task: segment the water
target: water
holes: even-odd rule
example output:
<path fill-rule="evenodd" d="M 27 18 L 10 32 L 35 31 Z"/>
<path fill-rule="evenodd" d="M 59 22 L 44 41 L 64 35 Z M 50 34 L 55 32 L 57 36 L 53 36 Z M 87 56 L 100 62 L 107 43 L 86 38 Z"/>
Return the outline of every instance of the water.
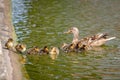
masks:
<path fill-rule="evenodd" d="M 29 55 L 28 54 L 26 63 L 24 65 L 27 72 L 29 76 L 29 80 L 107 80 L 105 79 L 119 80 L 120 78 L 120 24 L 120 0 L 90 0 L 92 1 L 86 0 L 46 0 L 48 1 L 42 0 L 12 0 L 13 10 L 13 24 L 15 27 L 16 32 L 18 37 L 18 42 L 21 42 L 27 44 L 28 49 L 29 48 L 33 46 L 37 46 L 42 47 L 46 45 L 49 47 L 51 46 L 55 46 L 60 47 L 63 42 L 70 43 L 72 40 L 72 35 L 67 35 L 62 33 L 71 27 L 75 26 L 79 28 L 80 32 L 80 38 L 82 38 L 86 36 L 88 36 L 101 32 L 108 32 L 110 36 L 114 36 L 118 37 L 114 40 L 108 42 L 103 46 L 100 48 L 95 49 L 94 51 L 87 51 L 80 53 L 71 53 L 67 54 L 60 51 L 60 55 L 58 55 L 56 59 L 53 60 L 49 55 L 37 56 L 39 55 Z"/>

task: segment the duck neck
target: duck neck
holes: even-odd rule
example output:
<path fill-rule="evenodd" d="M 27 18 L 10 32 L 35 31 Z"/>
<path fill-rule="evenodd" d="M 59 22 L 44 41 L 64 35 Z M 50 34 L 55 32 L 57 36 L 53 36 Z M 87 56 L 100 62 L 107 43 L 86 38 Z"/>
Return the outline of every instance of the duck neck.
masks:
<path fill-rule="evenodd" d="M 78 42 L 79 38 L 79 33 L 73 33 L 73 38 L 72 43 L 76 44 Z"/>

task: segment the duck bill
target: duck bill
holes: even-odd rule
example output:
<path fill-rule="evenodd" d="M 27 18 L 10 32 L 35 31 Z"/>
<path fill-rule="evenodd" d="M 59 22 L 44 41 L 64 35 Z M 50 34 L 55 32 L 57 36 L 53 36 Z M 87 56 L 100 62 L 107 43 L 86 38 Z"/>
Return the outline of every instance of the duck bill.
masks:
<path fill-rule="evenodd" d="M 66 31 L 68 32 L 64 32 L 64 34 L 70 34 L 71 32 L 71 30 Z"/>

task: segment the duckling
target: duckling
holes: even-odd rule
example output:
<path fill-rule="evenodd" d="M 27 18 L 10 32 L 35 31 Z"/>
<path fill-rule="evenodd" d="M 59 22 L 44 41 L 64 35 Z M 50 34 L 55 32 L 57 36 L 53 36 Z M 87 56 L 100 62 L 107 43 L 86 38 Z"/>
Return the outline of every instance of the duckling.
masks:
<path fill-rule="evenodd" d="M 8 50 L 9 49 L 13 48 L 13 39 L 11 38 L 10 37 L 6 43 L 5 42 L 5 46 Z"/>
<path fill-rule="evenodd" d="M 65 43 L 63 43 L 61 47 L 61 50 L 65 52 L 68 52 L 68 48 L 69 44 Z"/>
<path fill-rule="evenodd" d="M 58 56 L 59 53 L 59 49 L 56 47 L 52 47 L 50 51 L 51 56 L 52 55 L 57 54 Z"/>
<path fill-rule="evenodd" d="M 45 54 L 49 54 L 49 50 L 47 46 L 44 46 L 44 48 L 41 48 L 39 51 L 39 53 L 40 55 Z"/>
<path fill-rule="evenodd" d="M 88 50 L 90 50 L 90 47 L 86 45 L 82 45 L 80 48 L 76 49 L 76 52 L 80 52 Z"/>
<path fill-rule="evenodd" d="M 61 46 L 62 51 L 67 52 L 65 53 L 71 52 L 75 52 L 76 50 L 76 44 L 71 43 L 69 44 L 63 43 L 62 48 Z"/>
<path fill-rule="evenodd" d="M 22 53 L 26 51 L 26 45 L 22 44 L 17 44 L 15 47 L 16 51 L 20 52 L 21 53 Z"/>
<path fill-rule="evenodd" d="M 35 46 L 35 47 L 28 49 L 26 53 L 29 54 L 38 54 L 40 50 L 39 47 Z"/>
<path fill-rule="evenodd" d="M 52 47 L 50 51 L 50 58 L 54 60 L 55 59 L 56 59 L 59 54 L 59 49 L 56 47 Z"/>
<path fill-rule="evenodd" d="M 90 40 L 90 38 L 84 38 L 79 41 L 78 42 L 76 45 L 75 49 L 79 51 L 79 50 L 83 50 L 81 51 L 86 50 L 90 50 L 91 48 L 90 44 L 89 46 Z"/>

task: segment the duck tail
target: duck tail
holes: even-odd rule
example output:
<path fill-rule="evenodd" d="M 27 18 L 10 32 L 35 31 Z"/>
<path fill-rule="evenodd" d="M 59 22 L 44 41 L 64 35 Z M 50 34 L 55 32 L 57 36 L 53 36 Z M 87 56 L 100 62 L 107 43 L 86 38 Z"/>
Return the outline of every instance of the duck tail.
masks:
<path fill-rule="evenodd" d="M 111 38 L 107 38 L 106 41 L 107 41 L 117 38 L 115 37 L 109 37 Z"/>

